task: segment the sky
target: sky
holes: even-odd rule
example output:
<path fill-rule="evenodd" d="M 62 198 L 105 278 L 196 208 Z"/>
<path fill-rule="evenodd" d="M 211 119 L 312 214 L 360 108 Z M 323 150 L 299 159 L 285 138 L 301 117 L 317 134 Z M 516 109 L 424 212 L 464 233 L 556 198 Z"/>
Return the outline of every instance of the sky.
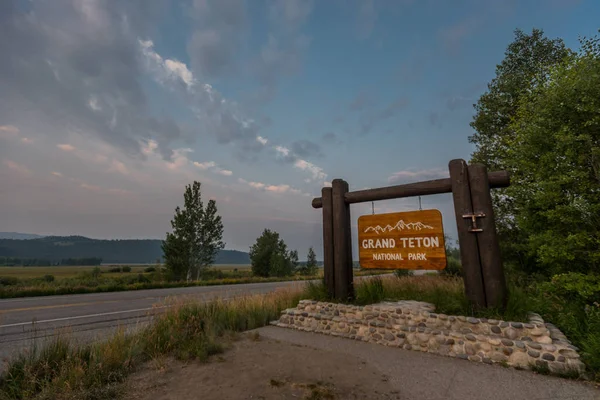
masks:
<path fill-rule="evenodd" d="M 322 254 L 321 211 L 311 208 L 311 201 L 335 178 L 345 179 L 354 190 L 448 177 L 448 161 L 458 158 L 469 159 L 474 147 L 469 142 L 474 103 L 485 90 L 517 28 L 527 32 L 540 27 L 549 38 L 561 37 L 570 48 L 578 49 L 578 37 L 597 34 L 600 3 L 596 0 L 456 0 L 181 0 L 2 0 L 0 8 L 0 230 L 53 235 L 82 235 L 95 238 L 165 238 L 176 206 L 182 206 L 185 186 L 199 180 L 204 201 L 215 199 L 224 224 L 225 248 L 246 251 L 266 227 L 275 231 L 302 256 L 313 246 L 319 258 Z M 443 213 L 445 233 L 455 240 L 457 233 L 450 194 L 422 197 L 422 209 L 438 209 Z M 418 210 L 418 198 L 374 202 L 375 213 Z M 372 213 L 371 203 L 352 205 L 353 245 L 357 251 L 356 226 L 358 216 Z"/>

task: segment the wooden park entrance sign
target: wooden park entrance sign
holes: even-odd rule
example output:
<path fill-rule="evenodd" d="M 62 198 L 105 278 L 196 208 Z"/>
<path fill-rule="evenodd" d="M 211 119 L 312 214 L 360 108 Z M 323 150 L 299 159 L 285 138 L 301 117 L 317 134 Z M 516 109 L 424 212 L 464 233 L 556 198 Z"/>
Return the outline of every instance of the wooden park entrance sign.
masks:
<path fill-rule="evenodd" d="M 385 269 L 409 269 L 442 270 L 446 265 L 446 256 L 441 213 L 437 210 L 416 211 L 371 215 L 362 215 L 358 220 L 359 256 L 360 265 L 364 268 Z"/>
<path fill-rule="evenodd" d="M 468 165 L 464 160 L 458 159 L 449 162 L 449 178 L 350 192 L 347 182 L 341 179 L 334 179 L 331 187 L 322 187 L 322 197 L 311 200 L 313 208 L 323 208 L 323 230 L 324 277 L 329 296 L 342 300 L 354 298 L 350 205 L 357 203 L 447 193 L 452 193 L 457 226 L 466 295 L 475 308 L 502 307 L 506 304 L 507 290 L 495 225 L 490 189 L 506 187 L 510 184 L 509 174 L 505 171 L 488 172 L 483 164 Z M 359 219 L 359 252 L 362 265 L 368 268 L 386 268 L 429 269 L 443 269 L 445 265 L 445 249 L 440 215 L 434 216 L 434 210 L 426 210 L 419 213 L 429 213 L 428 219 L 420 221 L 405 213 L 364 216 Z M 389 235 L 393 227 L 397 234 L 403 222 L 405 226 L 416 227 L 418 222 L 431 227 L 431 235 L 407 229 L 393 237 Z M 384 249 L 382 240 L 377 248 L 378 231 L 381 239 L 386 239 L 386 245 L 391 246 L 390 239 L 394 239 L 394 248 L 416 249 L 409 260 L 408 251 L 392 251 L 388 248 Z M 429 237 L 427 246 L 424 238 Z M 392 256 L 384 254 L 401 254 Z"/>

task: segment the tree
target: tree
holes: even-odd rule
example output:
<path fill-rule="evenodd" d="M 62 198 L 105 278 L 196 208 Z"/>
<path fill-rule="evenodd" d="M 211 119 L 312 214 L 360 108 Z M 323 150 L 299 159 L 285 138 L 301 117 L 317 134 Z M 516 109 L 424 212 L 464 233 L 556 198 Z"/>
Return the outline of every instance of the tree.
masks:
<path fill-rule="evenodd" d="M 316 255 L 312 247 L 310 247 L 308 252 L 307 259 L 303 273 L 310 276 L 315 275 L 316 275 L 317 271 L 317 262 Z"/>
<path fill-rule="evenodd" d="M 550 70 L 572 56 L 573 52 L 566 47 L 561 39 L 550 39 L 544 36 L 543 30 L 533 29 L 530 36 L 517 28 L 514 40 L 507 48 L 502 62 L 496 66 L 496 77 L 489 83 L 487 92 L 482 95 L 474 106 L 476 113 L 470 125 L 476 131 L 468 140 L 476 146 L 471 158 L 471 163 L 484 163 L 489 170 L 511 170 L 508 159 L 509 144 L 514 142 L 516 132 L 511 122 L 517 114 L 521 98 L 547 82 Z M 492 191 L 497 227 L 504 261 L 521 267 L 532 262 L 522 245 L 526 235 L 515 222 L 516 206 L 513 199 L 504 188 Z"/>
<path fill-rule="evenodd" d="M 285 276 L 292 275 L 298 262 L 297 251 L 288 252 L 286 244 L 277 232 L 265 228 L 262 234 L 250 248 L 249 254 L 251 259 L 252 271 L 255 276 L 269 277 L 270 276 Z"/>
<path fill-rule="evenodd" d="M 195 275 L 198 280 L 201 272 L 213 263 L 219 251 L 223 249 L 226 244 L 222 241 L 223 227 L 221 218 L 217 213 L 216 201 L 211 199 L 205 208 L 201 199 L 200 182 L 194 181 L 192 185 L 186 185 L 184 196 L 184 208 L 176 207 L 174 217 L 171 222 L 173 233 L 166 233 L 166 239 L 162 244 L 165 263 L 174 280 L 180 280 L 185 277 L 188 281 Z"/>
<path fill-rule="evenodd" d="M 600 273 L 600 41 L 597 37 L 593 39 L 583 39 L 579 54 L 566 60 L 551 70 L 545 84 L 538 86 L 521 98 L 517 113 L 509 128 L 516 134 L 508 143 L 506 162 L 513 174 L 511 186 L 506 190 L 515 205 L 515 223 L 526 235 L 523 245 L 527 256 L 536 261 L 526 266 L 526 272 L 550 275 L 568 271 Z"/>

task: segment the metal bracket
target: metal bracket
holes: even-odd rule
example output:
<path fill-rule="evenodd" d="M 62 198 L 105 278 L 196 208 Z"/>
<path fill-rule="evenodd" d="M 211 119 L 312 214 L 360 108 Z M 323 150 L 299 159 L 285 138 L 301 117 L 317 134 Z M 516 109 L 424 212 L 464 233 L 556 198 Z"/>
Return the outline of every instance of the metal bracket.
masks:
<path fill-rule="evenodd" d="M 466 218 L 470 218 L 472 223 L 471 227 L 469 229 L 470 232 L 481 232 L 484 230 L 480 228 L 477 228 L 477 218 L 481 218 L 486 216 L 483 212 L 477 212 L 479 213 L 465 214 L 461 217 Z"/>

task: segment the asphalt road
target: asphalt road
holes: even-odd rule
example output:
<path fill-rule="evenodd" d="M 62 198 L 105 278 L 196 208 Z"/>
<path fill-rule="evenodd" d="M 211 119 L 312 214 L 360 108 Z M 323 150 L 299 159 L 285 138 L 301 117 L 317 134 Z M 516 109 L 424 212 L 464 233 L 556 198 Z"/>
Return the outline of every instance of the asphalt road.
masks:
<path fill-rule="evenodd" d="M 303 282 L 274 282 L 237 285 L 212 286 L 146 290 L 90 294 L 36 297 L 0 300 L 0 359 L 5 360 L 35 344 L 39 345 L 59 334 L 67 334 L 77 342 L 88 342 L 101 339 L 114 332 L 119 326 L 130 331 L 148 323 L 155 313 L 164 312 L 171 300 L 176 298 L 178 302 L 192 300 L 206 301 L 218 298 L 227 299 L 239 296 L 272 292 L 279 288 L 291 287 L 295 285 L 303 285 Z M 3 364 L 0 370 L 5 369 Z"/>

